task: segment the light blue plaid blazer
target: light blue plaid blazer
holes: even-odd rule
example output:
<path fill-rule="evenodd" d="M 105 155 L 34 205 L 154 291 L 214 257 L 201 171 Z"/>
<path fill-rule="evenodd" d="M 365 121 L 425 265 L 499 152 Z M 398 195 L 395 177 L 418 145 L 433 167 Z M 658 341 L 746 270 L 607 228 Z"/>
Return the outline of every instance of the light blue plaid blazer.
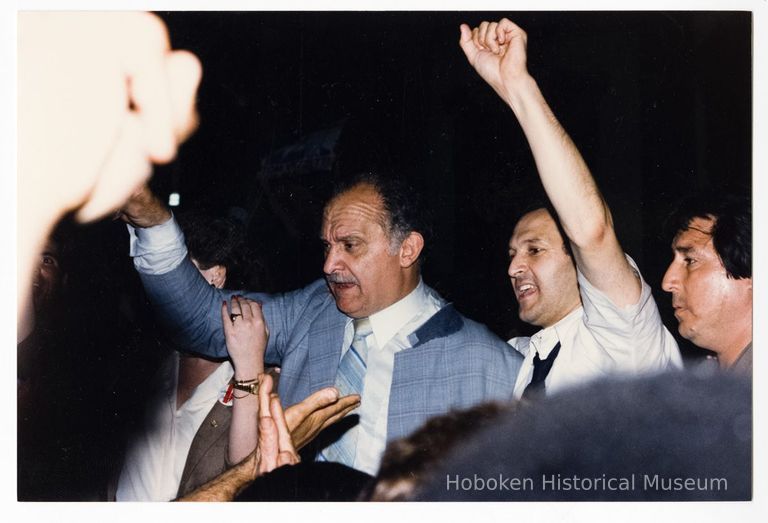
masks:
<path fill-rule="evenodd" d="M 395 357 L 390 395 L 387 430 L 387 441 L 409 435 L 429 418 L 456 408 L 464 408 L 486 401 L 511 399 L 522 358 L 519 353 L 480 324 L 465 318 L 448 304 L 408 337 L 412 347 L 401 351 Z M 297 291 L 273 295 L 245 292 L 237 293 L 261 302 L 270 333 L 265 361 L 280 365 L 279 394 L 285 406 L 296 404 L 318 389 L 334 385 L 342 348 L 345 326 L 349 318 L 338 310 L 325 282 L 322 278 Z M 227 352 L 221 322 L 220 309 L 222 300 L 229 300 L 233 291 L 215 289 L 204 280 L 187 257 L 178 267 L 162 275 L 140 274 L 149 298 L 175 342 L 188 349 L 212 357 L 227 357 Z"/>

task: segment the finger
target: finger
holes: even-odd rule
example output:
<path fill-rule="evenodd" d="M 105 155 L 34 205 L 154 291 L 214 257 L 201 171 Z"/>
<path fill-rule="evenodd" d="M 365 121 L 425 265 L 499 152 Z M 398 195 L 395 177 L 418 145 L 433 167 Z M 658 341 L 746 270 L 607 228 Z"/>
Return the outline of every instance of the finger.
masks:
<path fill-rule="evenodd" d="M 200 62 L 194 54 L 186 51 L 175 51 L 166 57 L 165 65 L 168 79 L 174 133 L 178 144 L 186 140 L 197 128 L 199 120 L 195 106 L 196 94 L 202 75 L 202 67 Z"/>
<path fill-rule="evenodd" d="M 226 337 L 230 336 L 233 326 L 233 324 L 230 318 L 229 312 L 226 300 L 222 301 L 221 311 L 222 325 Z"/>
<path fill-rule="evenodd" d="M 288 427 L 290 431 L 295 430 L 311 413 L 334 403 L 339 399 L 339 391 L 331 386 L 317 391 L 300 402 L 286 409 L 285 414 Z"/>
<path fill-rule="evenodd" d="M 487 21 L 483 21 L 480 25 L 478 29 L 478 37 L 480 45 L 484 48 L 487 48 L 486 40 L 489 24 Z"/>
<path fill-rule="evenodd" d="M 483 48 L 481 42 L 480 44 L 479 35 L 479 28 L 476 27 L 472 29 L 472 34 L 473 42 L 478 50 L 480 50 Z"/>
<path fill-rule="evenodd" d="M 242 315 L 242 311 L 241 308 L 240 303 L 237 296 L 235 295 L 231 295 L 230 300 L 230 310 L 231 314 L 236 315 Z"/>
<path fill-rule="evenodd" d="M 500 50 L 497 40 L 497 31 L 498 23 L 493 22 L 488 25 L 488 27 L 485 38 L 486 47 L 488 47 L 494 54 L 499 54 Z"/>
<path fill-rule="evenodd" d="M 278 397 L 271 398 L 270 407 L 270 413 L 276 425 L 278 433 L 278 443 L 280 452 L 286 451 L 295 452 L 295 451 L 291 435 L 288 429 L 282 406 Z"/>
<path fill-rule="evenodd" d="M 263 314 L 263 308 L 261 303 L 253 300 L 248 300 L 251 306 L 251 313 L 252 311 L 254 321 L 262 325 L 267 339 L 268 341 L 269 335 L 269 329 Z"/>
<path fill-rule="evenodd" d="M 253 318 L 251 307 L 247 299 L 240 296 L 236 296 L 237 303 L 240 311 L 242 315 L 242 319 L 247 322 L 250 322 Z"/>
<path fill-rule="evenodd" d="M 502 18 L 497 25 L 496 30 L 497 38 L 500 45 L 502 45 L 508 42 L 507 37 L 507 33 L 510 27 L 510 24 L 514 25 L 511 21 L 506 18 Z"/>
<path fill-rule="evenodd" d="M 259 377 L 260 382 L 258 390 L 259 406 L 259 417 L 270 417 L 270 396 L 273 384 L 272 379 L 268 374 L 260 374 Z"/>
<path fill-rule="evenodd" d="M 259 323 L 264 323 L 264 319 L 261 305 L 259 302 L 245 298 L 241 298 L 241 300 L 249 311 L 250 318 Z"/>
<path fill-rule="evenodd" d="M 293 465 L 299 462 L 300 460 L 299 456 L 294 452 L 290 452 L 286 451 L 279 453 L 276 462 L 276 467 L 280 467 L 286 465 Z"/>
<path fill-rule="evenodd" d="M 502 43 L 510 43 L 516 36 L 520 38 L 525 45 L 527 42 L 527 33 L 521 28 L 507 18 L 503 18 L 499 23 L 497 31 L 498 32 L 503 34 Z"/>
<path fill-rule="evenodd" d="M 321 424 L 323 429 L 331 425 L 341 419 L 360 406 L 360 400 L 358 395 L 344 397 L 346 399 L 340 400 L 338 404 L 327 407 L 325 412 L 322 413 L 328 418 Z"/>
<path fill-rule="evenodd" d="M 274 421 L 271 417 L 265 416 L 259 418 L 258 426 L 259 428 L 259 437 L 258 446 L 260 453 L 260 460 L 258 468 L 259 475 L 263 474 L 272 470 L 276 467 L 277 459 L 279 451 L 278 432 Z"/>
<path fill-rule="evenodd" d="M 360 403 L 356 403 L 347 407 L 341 411 L 334 414 L 322 423 L 321 430 L 322 430 L 332 425 L 340 420 L 359 407 Z"/>

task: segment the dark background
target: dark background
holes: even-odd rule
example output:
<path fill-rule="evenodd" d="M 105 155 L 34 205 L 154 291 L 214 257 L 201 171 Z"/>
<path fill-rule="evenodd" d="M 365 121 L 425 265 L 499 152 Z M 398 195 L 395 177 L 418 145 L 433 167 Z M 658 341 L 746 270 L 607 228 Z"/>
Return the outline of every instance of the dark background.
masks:
<path fill-rule="evenodd" d="M 515 303 L 506 272 L 506 247 L 517 210 L 541 190 L 527 143 L 511 112 L 471 68 L 458 47 L 459 24 L 510 17 L 529 33 L 528 66 L 551 106 L 582 152 L 613 212 L 619 237 L 655 291 L 669 327 L 676 325 L 666 296 L 658 287 L 671 255 L 663 220 L 680 197 L 706 186 L 731 191 L 751 186 L 751 14 L 747 12 L 529 12 L 517 13 L 407 12 L 195 13 L 159 13 L 169 26 L 173 46 L 196 52 L 205 67 L 198 103 L 202 125 L 171 167 L 159 170 L 153 181 L 158 192 L 180 191 L 183 208 L 208 208 L 224 212 L 232 205 L 247 210 L 253 242 L 273 272 L 274 288 L 288 291 L 321 276 L 322 254 L 317 238 L 322 205 L 337 174 L 384 160 L 427 189 L 436 217 L 436 233 L 424 271 L 426 279 L 466 314 L 487 324 L 502 337 L 529 332 L 516 318 Z M 265 159 L 282 147 L 298 143 L 305 135 L 331 128 L 341 129 L 330 170 L 293 169 L 278 176 L 262 176 Z"/>
<path fill-rule="evenodd" d="M 322 207 L 335 180 L 349 172 L 381 163 L 404 174 L 428 193 L 437 224 L 424 270 L 424 279 L 468 316 L 486 324 L 503 338 L 532 331 L 519 321 L 507 271 L 507 244 L 517 212 L 541 191 L 528 146 L 511 112 L 471 69 L 458 46 L 459 24 L 510 17 L 528 32 L 528 65 L 549 103 L 582 152 L 610 206 L 623 248 L 635 259 L 653 290 L 666 325 L 676 335 L 676 323 L 659 282 L 671 258 L 669 234 L 663 230 L 663 221 L 681 197 L 708 186 L 724 192 L 751 191 L 752 143 L 751 12 L 535 12 L 511 13 L 411 12 L 159 12 L 169 28 L 173 47 L 197 53 L 205 68 L 198 99 L 201 126 L 181 149 L 176 163 L 157 168 L 151 187 L 165 199 L 172 190 L 181 193 L 180 211 L 197 210 L 239 216 L 247 224 L 250 242 L 269 275 L 266 291 L 292 290 L 322 276 L 322 250 L 318 237 Z M 120 455 L 152 391 L 146 386 L 164 354 L 156 325 L 127 252 L 128 237 L 124 224 L 107 220 L 84 227 L 67 226 L 62 265 L 69 278 L 60 320 L 47 341 L 41 407 L 19 415 L 44 422 L 29 429 L 40 441 L 20 454 L 20 499 L 93 499 L 120 466 Z M 309 136 L 329 138 L 331 153 L 321 157 L 306 152 Z M 679 340 L 689 364 L 704 353 Z M 277 164 L 278 153 L 296 145 L 293 161 Z"/>

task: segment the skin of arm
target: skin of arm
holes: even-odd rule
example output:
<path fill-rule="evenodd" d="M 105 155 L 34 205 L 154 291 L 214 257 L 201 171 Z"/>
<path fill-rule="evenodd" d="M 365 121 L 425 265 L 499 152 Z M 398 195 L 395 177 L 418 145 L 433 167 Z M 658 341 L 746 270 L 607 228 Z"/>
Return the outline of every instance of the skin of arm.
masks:
<path fill-rule="evenodd" d="M 472 30 L 464 23 L 461 27 L 460 45 L 470 63 L 480 75 L 512 109 L 528 140 L 543 186 L 556 211 L 571 244 L 577 266 L 588 280 L 620 307 L 637 303 L 641 290 L 640 281 L 627 260 L 616 237 L 610 212 L 587 166 L 577 148 L 550 109 L 536 83 L 527 70 L 527 35 L 523 30 L 505 17 L 499 22 L 485 22 Z"/>
<path fill-rule="evenodd" d="M 321 430 L 344 416 L 359 405 L 359 396 L 352 395 L 339 398 L 337 389 L 331 387 L 317 391 L 298 404 L 290 407 L 284 413 L 277 395 L 271 394 L 272 380 L 269 374 L 264 374 L 259 386 L 258 408 L 260 413 L 269 412 L 269 416 L 259 416 L 257 447 L 246 459 L 178 501 L 230 501 L 257 477 L 279 466 L 298 462 L 296 451 L 309 442 Z"/>
<path fill-rule="evenodd" d="M 223 301 L 221 311 L 227 348 L 234 366 L 234 379 L 240 381 L 256 379 L 264 380 L 264 356 L 268 335 L 260 303 L 234 295 L 230 303 L 232 315 L 241 314 L 231 321 L 227 303 Z M 230 463 L 239 463 L 256 449 L 258 439 L 259 407 L 259 396 L 234 389 L 232 419 L 229 431 L 228 459 Z"/>
<path fill-rule="evenodd" d="M 175 157 L 178 145 L 196 128 L 195 96 L 202 70 L 198 59 L 189 52 L 171 51 L 166 26 L 153 14 L 136 12 L 23 12 L 18 14 L 18 200 L 17 309 L 20 316 L 30 296 L 34 261 L 55 224 L 68 212 L 75 211 L 78 221 L 90 221 L 115 210 L 151 173 L 151 163 L 167 163 Z"/>
<path fill-rule="evenodd" d="M 293 446 L 283 410 L 278 397 L 272 394 L 273 380 L 268 374 L 262 374 L 257 396 L 258 442 L 256 448 L 243 461 L 177 501 L 230 501 L 257 477 L 281 466 L 298 463 L 299 458 Z"/>

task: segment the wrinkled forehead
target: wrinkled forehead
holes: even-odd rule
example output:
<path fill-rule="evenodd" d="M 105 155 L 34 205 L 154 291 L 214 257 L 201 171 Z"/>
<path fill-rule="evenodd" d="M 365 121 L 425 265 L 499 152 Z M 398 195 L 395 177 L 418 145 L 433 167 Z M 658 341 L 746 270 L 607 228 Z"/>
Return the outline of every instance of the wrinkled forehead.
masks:
<path fill-rule="evenodd" d="M 542 208 L 530 212 L 522 216 L 515 226 L 514 230 L 509 242 L 510 247 L 512 247 L 535 239 L 545 241 L 552 244 L 563 244 L 563 239 L 558 229 L 555 221 L 546 209 Z"/>
<path fill-rule="evenodd" d="M 338 195 L 328 202 L 324 210 L 322 227 L 323 231 L 342 226 L 360 226 L 379 225 L 386 231 L 388 221 L 388 217 L 381 197 L 374 187 L 367 184 L 359 184 Z"/>

